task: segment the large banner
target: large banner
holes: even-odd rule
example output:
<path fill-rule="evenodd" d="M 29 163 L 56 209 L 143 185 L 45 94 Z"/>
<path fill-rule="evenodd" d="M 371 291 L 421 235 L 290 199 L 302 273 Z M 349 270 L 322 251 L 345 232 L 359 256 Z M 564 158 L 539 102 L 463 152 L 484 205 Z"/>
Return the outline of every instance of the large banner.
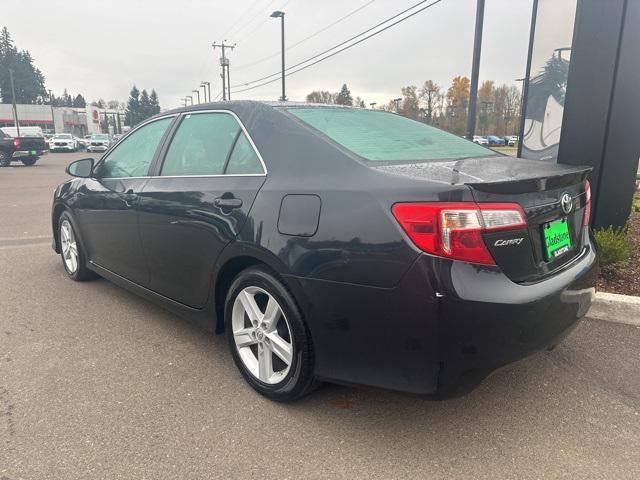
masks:
<path fill-rule="evenodd" d="M 98 108 L 91 105 L 86 105 L 86 111 L 87 131 L 89 134 L 94 133 L 101 133 L 100 126 L 100 112 Z"/>
<path fill-rule="evenodd" d="M 553 162 L 557 162 L 565 99 L 572 45 L 577 4 L 577 0 L 537 0 L 532 25 L 533 37 L 530 53 L 527 90 L 524 102 L 524 121 L 523 138 L 520 157 Z"/>

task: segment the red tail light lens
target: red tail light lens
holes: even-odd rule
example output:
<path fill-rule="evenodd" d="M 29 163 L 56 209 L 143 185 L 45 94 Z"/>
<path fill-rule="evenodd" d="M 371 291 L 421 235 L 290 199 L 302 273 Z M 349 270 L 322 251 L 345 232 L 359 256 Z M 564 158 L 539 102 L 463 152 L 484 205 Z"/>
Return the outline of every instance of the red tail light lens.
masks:
<path fill-rule="evenodd" d="M 21 139 L 17 138 L 13 139 L 14 147 L 17 149 L 21 148 Z"/>
<path fill-rule="evenodd" d="M 517 203 L 489 203 L 457 202 L 455 203 L 397 203 L 392 208 L 392 213 L 403 229 L 417 247 L 430 254 L 477 264 L 495 265 L 495 261 L 488 250 L 482 237 L 483 233 L 492 231 L 515 230 L 526 228 L 527 224 L 525 213 Z"/>
<path fill-rule="evenodd" d="M 591 192 L 590 183 L 587 179 L 585 182 L 585 198 L 584 217 L 583 225 L 588 227 L 590 223 L 591 211 Z"/>

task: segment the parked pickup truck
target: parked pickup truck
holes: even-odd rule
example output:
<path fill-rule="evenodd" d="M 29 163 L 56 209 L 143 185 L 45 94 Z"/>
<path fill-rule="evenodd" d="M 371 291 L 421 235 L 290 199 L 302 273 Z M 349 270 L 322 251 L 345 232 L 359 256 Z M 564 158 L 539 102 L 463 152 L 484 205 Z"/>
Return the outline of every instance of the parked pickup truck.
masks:
<path fill-rule="evenodd" d="M 38 159 L 48 151 L 48 147 L 43 136 L 37 135 L 33 135 L 27 132 L 23 133 L 21 128 L 21 136 L 14 136 L 5 129 L 0 129 L 0 167 L 4 167 L 9 166 L 12 161 L 20 161 L 26 166 L 31 166 L 35 164 Z"/>

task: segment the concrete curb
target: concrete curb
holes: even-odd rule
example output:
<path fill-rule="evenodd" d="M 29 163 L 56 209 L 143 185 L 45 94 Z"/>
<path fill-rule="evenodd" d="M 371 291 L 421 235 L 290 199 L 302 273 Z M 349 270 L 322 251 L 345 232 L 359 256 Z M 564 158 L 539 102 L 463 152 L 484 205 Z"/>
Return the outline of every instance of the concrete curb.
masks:
<path fill-rule="evenodd" d="M 640 297 L 601 292 L 597 292 L 591 307 L 586 316 L 588 318 L 617 323 L 621 323 L 640 327 Z"/>

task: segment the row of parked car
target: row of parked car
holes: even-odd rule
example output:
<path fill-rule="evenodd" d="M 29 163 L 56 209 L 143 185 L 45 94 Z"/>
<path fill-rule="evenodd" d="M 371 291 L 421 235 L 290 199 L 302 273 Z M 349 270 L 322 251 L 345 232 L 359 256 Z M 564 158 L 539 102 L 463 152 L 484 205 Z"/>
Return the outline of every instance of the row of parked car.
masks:
<path fill-rule="evenodd" d="M 473 142 L 481 145 L 488 146 L 516 146 L 518 142 L 519 138 L 517 135 L 507 136 L 498 136 L 491 135 L 487 136 L 473 136 Z"/>
<path fill-rule="evenodd" d="M 85 150 L 89 152 L 104 152 L 114 143 L 119 139 L 120 135 L 116 135 L 112 136 L 108 134 L 93 134 L 80 138 L 68 133 L 61 133 L 50 136 L 47 140 L 50 152 L 56 152 L 60 151 L 69 152 L 75 152 L 79 150 Z"/>

